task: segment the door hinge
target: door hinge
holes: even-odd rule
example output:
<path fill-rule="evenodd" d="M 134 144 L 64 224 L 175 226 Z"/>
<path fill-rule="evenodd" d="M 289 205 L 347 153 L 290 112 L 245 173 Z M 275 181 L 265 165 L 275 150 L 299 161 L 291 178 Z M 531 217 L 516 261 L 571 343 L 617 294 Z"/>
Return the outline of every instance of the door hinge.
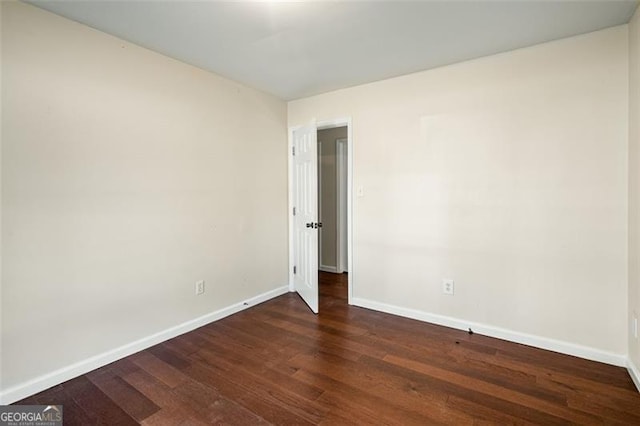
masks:
<path fill-rule="evenodd" d="M 293 216 L 297 215 L 296 214 L 296 209 L 297 208 L 293 207 Z"/>
<path fill-rule="evenodd" d="M 292 155 L 295 156 L 295 146 L 292 146 Z"/>
<path fill-rule="evenodd" d="M 296 274 L 297 272 L 297 268 L 295 265 L 293 268 L 293 273 Z"/>

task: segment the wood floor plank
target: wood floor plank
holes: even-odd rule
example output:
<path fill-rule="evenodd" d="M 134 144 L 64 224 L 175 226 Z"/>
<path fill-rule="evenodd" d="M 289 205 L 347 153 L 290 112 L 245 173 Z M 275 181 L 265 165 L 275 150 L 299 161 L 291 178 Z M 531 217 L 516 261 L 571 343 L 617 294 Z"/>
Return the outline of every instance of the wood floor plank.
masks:
<path fill-rule="evenodd" d="M 250 374 L 257 377 L 259 380 L 267 382 L 271 386 L 276 386 L 301 397 L 311 401 L 315 400 L 323 393 L 323 389 L 300 382 L 294 378 L 278 369 L 278 365 L 274 366 L 264 363 L 260 360 L 234 351 L 230 349 L 212 344 L 209 348 L 198 353 L 209 364 L 214 363 L 219 364 L 223 363 L 229 370 L 238 374 Z"/>
<path fill-rule="evenodd" d="M 181 372 L 158 358 L 148 351 L 142 351 L 130 357 L 135 364 L 172 388 L 184 383 L 185 379 Z"/>
<path fill-rule="evenodd" d="M 274 339 L 269 342 L 253 343 L 258 350 L 265 352 L 265 356 L 280 356 L 289 358 L 297 354 L 317 345 L 317 337 L 307 334 L 305 330 L 297 330 L 300 332 L 292 332 L 270 324 L 263 322 L 260 331 L 263 332 L 273 333 L 277 335 L 287 335 L 286 340 L 282 340 Z M 325 341 L 323 343 L 323 349 L 328 352 L 332 352 L 340 355 L 348 359 L 357 360 L 366 349 L 361 346 L 350 348 L 351 345 L 340 340 Z M 243 338 L 244 331 L 239 331 L 238 329 L 228 328 L 229 334 L 235 338 Z M 255 321 L 263 321 L 262 316 L 256 316 Z M 360 348 L 360 352 L 356 351 Z"/>
<path fill-rule="evenodd" d="M 594 423 L 597 419 L 589 414 L 575 410 L 534 397 L 522 393 L 518 393 L 486 381 L 479 380 L 450 371 L 429 365 L 427 362 L 418 362 L 397 357 L 393 355 L 388 355 L 384 360 L 393 364 L 412 370 L 412 371 L 432 377 L 467 388 L 471 391 L 480 392 L 489 396 L 497 397 L 503 400 L 533 408 L 541 412 L 572 422 L 582 424 Z"/>
<path fill-rule="evenodd" d="M 242 424 L 261 425 L 268 424 L 266 421 L 256 414 L 234 401 L 223 397 L 218 391 L 207 385 L 192 380 L 179 386 L 173 390 L 175 394 L 181 397 L 181 401 L 186 401 L 182 405 L 185 411 L 199 413 L 199 417 L 206 418 L 207 424 Z"/>
<path fill-rule="evenodd" d="M 224 325 L 220 327 L 212 328 L 205 331 L 210 343 L 206 349 L 211 349 L 211 345 L 222 343 L 231 350 L 250 356 L 254 359 L 262 361 L 263 365 L 270 366 L 280 364 L 280 362 L 293 356 L 301 351 L 306 349 L 307 345 L 295 336 L 290 335 L 285 339 L 273 339 L 268 343 L 264 341 L 256 339 L 253 335 L 232 327 Z M 273 333 L 279 333 L 279 331 L 274 329 Z"/>
<path fill-rule="evenodd" d="M 566 374 L 576 375 L 592 381 L 629 390 L 635 389 L 634 385 L 625 369 L 595 362 L 550 351 L 546 351 L 538 348 L 525 347 L 527 350 L 514 351 L 500 350 L 499 356 L 531 364 L 537 367 L 545 367 L 552 370 Z"/>
<path fill-rule="evenodd" d="M 314 315 L 297 294 L 286 294 L 167 341 L 20 401 L 25 404 L 63 404 L 65 425 L 206 425 L 210 424 L 257 425 L 265 424 L 284 425 L 399 425 L 464 424 L 489 425 L 640 424 L 640 396 L 625 369 L 448 328 L 347 305 L 348 274 L 320 273 L 320 314 Z"/>
<path fill-rule="evenodd" d="M 450 395 L 447 401 L 447 405 L 450 409 L 464 412 L 474 417 L 474 424 L 479 425 L 483 424 L 494 425 L 531 425 L 536 423 L 511 415 L 504 411 L 471 401 L 454 395 Z"/>
<path fill-rule="evenodd" d="M 320 397 L 320 402 L 328 402 L 330 407 L 342 406 L 344 411 L 343 415 L 350 413 L 356 419 L 358 424 L 375 424 L 406 425 L 443 424 L 430 415 L 426 416 L 411 410 L 406 410 L 394 403 L 395 399 L 390 401 L 372 389 L 365 390 L 360 387 L 326 375 L 321 372 L 301 369 L 294 376 L 319 384 L 327 388 L 328 392 Z M 456 420 L 449 424 L 469 424 L 469 421 L 461 422 L 459 413 L 452 413 L 452 418 Z"/>
<path fill-rule="evenodd" d="M 187 357 L 181 355 L 180 353 L 176 352 L 169 347 L 163 344 L 159 344 L 147 350 L 157 358 L 176 369 L 181 370 L 187 367 L 191 364 Z"/>
<path fill-rule="evenodd" d="M 210 365 L 199 363 L 195 363 L 184 371 L 192 377 L 198 377 L 212 383 L 215 383 L 216 387 L 224 396 L 237 402 L 249 410 L 260 415 L 261 417 L 274 424 L 289 424 L 310 425 L 315 423 L 300 416 L 296 413 L 284 406 L 280 399 L 272 397 L 268 390 L 254 388 L 250 381 L 241 382 L 227 375 L 222 371 Z"/>
<path fill-rule="evenodd" d="M 411 416 L 420 416 L 432 422 L 441 423 L 445 421 L 454 421 L 458 424 L 471 422 L 471 418 L 456 412 L 443 412 L 447 396 L 441 393 L 421 392 L 414 387 L 410 381 L 388 374 L 381 369 L 364 368 L 358 363 L 352 363 L 338 359 L 334 356 L 321 351 L 313 354 L 302 354 L 289 361 L 300 369 L 314 373 L 319 377 L 326 377 L 334 380 L 338 383 L 362 390 L 364 394 L 372 397 L 381 398 L 384 402 L 379 401 L 376 405 L 379 410 L 384 405 L 389 412 L 403 412 L 405 417 Z"/>
<path fill-rule="evenodd" d="M 308 325 L 303 325 L 293 322 L 281 319 L 272 318 L 267 316 L 261 316 L 260 319 L 266 323 L 274 326 L 284 332 L 292 333 L 304 337 L 309 337 L 316 341 L 321 339 L 324 344 L 331 344 L 362 354 L 374 353 L 381 357 L 386 355 L 386 351 L 378 349 L 378 347 L 362 344 L 353 339 L 342 336 L 327 333 Z"/>
<path fill-rule="evenodd" d="M 317 423 L 325 413 L 324 409 L 313 401 L 323 392 L 316 387 L 312 387 L 298 381 L 294 378 L 286 375 L 280 375 L 277 381 L 271 380 L 264 370 L 254 371 L 244 364 L 238 365 L 216 354 L 203 350 L 200 354 L 211 369 L 214 363 L 216 367 L 229 373 L 235 377 L 235 382 L 257 397 L 288 410 L 300 417 L 308 420 L 313 424 Z"/>
<path fill-rule="evenodd" d="M 156 404 L 162 408 L 157 416 L 155 414 L 147 418 L 144 422 L 158 423 L 162 424 L 163 421 L 170 419 L 176 424 L 208 424 L 208 412 L 203 413 L 201 410 L 193 410 L 191 406 L 191 400 L 180 391 L 180 387 L 172 388 L 144 370 L 140 370 L 126 376 L 125 380 L 151 400 Z M 183 383 L 187 383 L 186 379 Z"/>
<path fill-rule="evenodd" d="M 566 405 L 566 394 L 537 385 L 535 376 L 477 360 L 471 360 L 465 357 L 459 357 L 454 354 L 447 358 L 443 359 L 432 352 L 423 349 L 418 350 L 414 348 L 402 350 L 400 346 L 389 350 L 389 356 L 396 356 L 401 358 L 418 362 L 428 359 L 430 365 L 445 370 L 457 373 L 466 377 L 482 380 L 515 392 L 521 392 L 537 398 Z"/>
<path fill-rule="evenodd" d="M 65 424 L 76 425 L 84 425 L 97 423 L 97 418 L 92 414 L 86 412 L 73 398 L 72 394 L 62 386 L 57 386 L 53 388 L 29 398 L 19 403 L 26 405 L 62 405 Z"/>
<path fill-rule="evenodd" d="M 124 380 L 109 369 L 103 369 L 98 373 L 94 372 L 86 375 L 93 384 L 94 384 L 128 414 L 137 421 L 140 422 L 157 412 L 160 408 L 154 403 Z"/>
<path fill-rule="evenodd" d="M 114 401 L 110 398 L 96 386 L 87 379 L 87 384 L 78 395 L 74 396 L 74 400 L 90 417 L 95 418 L 98 424 L 125 425 L 135 425 L 139 423 Z M 64 410 L 67 407 L 63 406 L 63 415 L 65 415 Z M 65 418 L 65 423 L 68 423 Z"/>
<path fill-rule="evenodd" d="M 204 426 L 209 424 L 206 422 L 191 418 L 185 410 L 173 408 L 164 408 L 155 414 L 144 420 L 141 424 L 147 426 L 177 426 L 175 425 L 184 426 Z"/>

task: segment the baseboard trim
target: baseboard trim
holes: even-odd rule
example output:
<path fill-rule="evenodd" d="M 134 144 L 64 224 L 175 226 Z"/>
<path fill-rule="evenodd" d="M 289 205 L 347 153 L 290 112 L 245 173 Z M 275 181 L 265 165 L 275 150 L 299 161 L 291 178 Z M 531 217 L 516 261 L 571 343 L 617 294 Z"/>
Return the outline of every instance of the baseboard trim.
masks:
<path fill-rule="evenodd" d="M 628 359 L 627 362 L 627 369 L 638 391 L 640 392 L 640 371 L 631 360 L 632 359 Z"/>
<path fill-rule="evenodd" d="M 281 295 L 289 292 L 289 286 L 283 286 L 221 309 L 135 341 L 104 353 L 89 358 L 38 377 L 0 392 L 0 405 L 6 405 L 15 402 L 81 375 L 160 343 L 188 332 Z"/>
<path fill-rule="evenodd" d="M 337 267 L 333 266 L 319 265 L 319 270 L 325 272 L 334 273 L 338 273 Z"/>
<path fill-rule="evenodd" d="M 625 367 L 629 364 L 626 356 L 608 352 L 593 348 L 557 340 L 510 330 L 475 322 L 467 321 L 460 319 L 392 305 L 361 298 L 353 297 L 352 305 L 439 325 L 462 330 L 472 329 L 476 333 L 513 342 L 574 356 L 613 365 Z"/>

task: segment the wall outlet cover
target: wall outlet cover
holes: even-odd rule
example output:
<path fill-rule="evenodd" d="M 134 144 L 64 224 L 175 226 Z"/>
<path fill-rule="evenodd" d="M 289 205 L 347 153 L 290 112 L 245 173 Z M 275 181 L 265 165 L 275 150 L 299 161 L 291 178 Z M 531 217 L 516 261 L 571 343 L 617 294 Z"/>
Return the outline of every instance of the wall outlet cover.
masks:
<path fill-rule="evenodd" d="M 442 282 L 442 286 L 443 293 L 449 295 L 453 295 L 454 293 L 454 280 L 452 279 L 443 279 Z"/>

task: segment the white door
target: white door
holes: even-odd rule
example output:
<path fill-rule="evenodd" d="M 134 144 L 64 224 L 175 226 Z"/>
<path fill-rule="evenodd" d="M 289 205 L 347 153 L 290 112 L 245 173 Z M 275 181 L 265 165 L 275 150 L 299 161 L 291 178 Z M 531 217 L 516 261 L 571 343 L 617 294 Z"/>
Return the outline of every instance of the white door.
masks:
<path fill-rule="evenodd" d="M 293 144 L 293 205 L 294 209 L 293 232 L 294 272 L 294 287 L 313 312 L 318 314 L 318 226 L 317 213 L 318 199 L 317 154 L 317 129 L 315 123 L 302 127 L 294 131 L 292 140 Z"/>

